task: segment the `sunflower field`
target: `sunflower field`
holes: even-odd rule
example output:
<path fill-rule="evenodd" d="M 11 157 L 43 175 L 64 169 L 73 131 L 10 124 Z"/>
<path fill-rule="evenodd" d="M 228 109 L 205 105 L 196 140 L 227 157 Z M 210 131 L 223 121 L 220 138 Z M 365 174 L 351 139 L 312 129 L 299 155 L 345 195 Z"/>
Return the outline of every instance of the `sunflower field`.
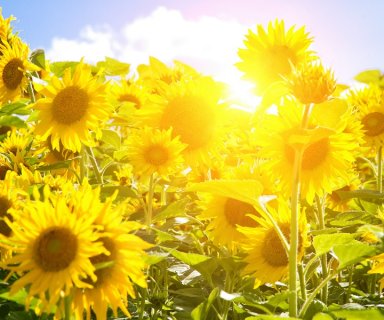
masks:
<path fill-rule="evenodd" d="M 383 180 L 384 106 L 384 75 L 378 70 L 363 71 L 356 76 L 358 85 L 351 87 L 337 83 L 332 69 L 324 67 L 319 56 L 312 49 L 313 38 L 305 27 L 285 26 L 284 21 L 277 20 L 248 31 L 235 63 L 245 79 L 254 85 L 253 94 L 261 99 L 259 105 L 240 108 L 229 98 L 229 86 L 179 61 L 168 65 L 152 56 L 147 63 L 131 69 L 129 63 L 109 58 L 92 65 L 82 61 L 47 62 L 43 49 L 32 51 L 13 29 L 13 17 L 3 17 L 0 12 L 0 319 L 11 320 L 56 319 L 135 319 L 218 320 L 308 319 L 323 320 L 384 319 L 384 203 Z"/>

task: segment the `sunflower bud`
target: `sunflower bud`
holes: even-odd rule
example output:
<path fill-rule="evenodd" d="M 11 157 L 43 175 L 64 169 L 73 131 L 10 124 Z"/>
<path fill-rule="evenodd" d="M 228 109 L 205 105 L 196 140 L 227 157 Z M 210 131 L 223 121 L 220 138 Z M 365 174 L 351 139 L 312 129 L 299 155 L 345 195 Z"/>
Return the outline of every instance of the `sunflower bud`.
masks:
<path fill-rule="evenodd" d="M 302 65 L 294 71 L 292 76 L 289 81 L 290 90 L 295 97 L 301 102 L 305 104 L 314 103 L 318 104 L 326 101 L 336 88 L 336 81 L 333 72 L 330 70 L 325 70 L 321 63 L 307 63 Z"/>

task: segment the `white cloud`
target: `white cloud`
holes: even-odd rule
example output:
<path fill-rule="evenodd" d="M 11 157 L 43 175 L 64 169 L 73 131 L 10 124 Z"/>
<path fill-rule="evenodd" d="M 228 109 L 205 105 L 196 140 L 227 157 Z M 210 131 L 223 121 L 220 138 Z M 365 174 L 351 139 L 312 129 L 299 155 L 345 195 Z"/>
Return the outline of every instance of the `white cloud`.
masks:
<path fill-rule="evenodd" d="M 139 18 L 127 24 L 120 30 L 114 30 L 109 26 L 86 26 L 80 33 L 78 39 L 53 38 L 51 47 L 47 51 L 47 56 L 51 61 L 68 60 L 77 60 L 84 56 L 86 61 L 93 62 L 103 60 L 105 56 L 113 57 L 136 66 L 141 63 L 148 63 L 148 57 L 153 56 L 166 63 L 170 63 L 174 60 L 179 60 L 192 66 L 202 73 L 214 75 L 220 78 L 238 77 L 237 69 L 232 65 L 238 61 L 237 52 L 238 48 L 243 46 L 242 42 L 247 31 L 247 27 L 235 21 L 229 21 L 207 16 L 194 20 L 186 20 L 179 11 L 159 7 L 148 16 Z"/>

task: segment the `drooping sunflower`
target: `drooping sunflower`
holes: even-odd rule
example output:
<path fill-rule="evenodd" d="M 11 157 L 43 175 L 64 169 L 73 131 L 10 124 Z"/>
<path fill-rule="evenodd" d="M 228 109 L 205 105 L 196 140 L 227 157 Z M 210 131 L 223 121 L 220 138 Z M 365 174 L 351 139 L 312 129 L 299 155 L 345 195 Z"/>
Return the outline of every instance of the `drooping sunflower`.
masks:
<path fill-rule="evenodd" d="M 17 37 L 14 37 L 12 41 L 12 46 L 7 42 L 3 42 L 0 46 L 0 50 L 2 54 L 0 57 L 0 98 L 2 103 L 4 103 L 15 100 L 21 96 L 28 83 L 28 79 L 26 75 L 28 71 L 36 71 L 40 69 L 37 66 L 28 61 L 29 51 L 29 47 Z"/>
<path fill-rule="evenodd" d="M 101 135 L 101 123 L 109 117 L 110 109 L 105 97 L 105 84 L 98 81 L 97 77 L 92 75 L 90 66 L 80 62 L 76 67 L 72 75 L 70 67 L 64 71 L 63 80 L 53 76 L 48 85 L 37 90 L 45 97 L 38 100 L 33 106 L 39 111 L 38 116 L 39 121 L 36 126 L 35 133 L 44 141 L 51 135 L 51 143 L 53 148 L 59 150 L 61 141 L 64 148 L 77 152 L 81 151 L 82 144 L 90 146 L 94 144 L 93 132 L 98 139 Z"/>
<path fill-rule="evenodd" d="M 94 288 L 77 289 L 74 296 L 74 308 L 78 319 L 83 319 L 83 312 L 85 311 L 89 320 L 92 309 L 96 315 L 97 319 L 106 319 L 107 310 L 110 305 L 116 318 L 118 307 L 126 316 L 130 316 L 127 306 L 127 302 L 128 296 L 135 298 L 135 292 L 133 287 L 133 283 L 146 288 L 146 280 L 143 270 L 145 267 L 144 257 L 146 254 L 144 250 L 149 248 L 150 245 L 137 236 L 130 232 L 140 228 L 140 224 L 131 221 L 123 220 L 123 206 L 115 207 L 111 205 L 113 198 L 109 198 L 101 207 L 98 215 L 95 220 L 95 224 L 102 226 L 102 235 L 100 239 L 109 254 L 100 254 L 91 258 L 91 261 L 95 267 L 105 264 L 95 271 L 97 278 L 96 280 L 86 279 Z"/>
<path fill-rule="evenodd" d="M 255 284 L 273 283 L 280 280 L 288 274 L 289 262 L 288 257 L 281 240 L 270 220 L 258 219 L 255 217 L 261 226 L 254 228 L 238 226 L 238 230 L 246 237 L 241 243 L 241 247 L 246 251 L 247 255 L 244 260 L 247 264 L 242 272 L 246 275 L 253 275 L 256 279 Z M 287 241 L 290 242 L 290 209 L 287 203 L 280 201 L 277 209 L 269 208 L 270 213 L 274 218 Z M 305 248 L 309 246 L 308 235 L 307 237 L 308 228 L 304 212 L 301 212 L 299 219 L 299 232 L 298 255 L 298 261 L 301 260 L 304 254 Z"/>
<path fill-rule="evenodd" d="M 26 301 L 27 309 L 33 297 L 38 297 L 41 301 L 42 310 L 49 310 L 58 303 L 61 298 L 70 294 L 73 287 L 83 288 L 92 286 L 83 280 L 88 277 L 96 282 L 95 268 L 89 258 L 104 253 L 108 254 L 101 241 L 97 242 L 99 235 L 95 232 L 94 221 L 94 215 L 89 213 L 80 217 L 69 209 L 63 197 L 56 197 L 52 204 L 47 198 L 43 201 L 27 201 L 21 209 L 22 219 L 18 219 L 13 222 L 8 219 L 5 219 L 13 233 L 8 240 L 8 246 L 14 250 L 14 256 L 6 260 L 4 264 L 6 268 L 19 274 L 19 278 L 11 285 L 10 294 L 14 294 L 24 288 L 28 288 L 28 294 Z"/>
<path fill-rule="evenodd" d="M 257 25 L 257 34 L 249 30 L 244 43 L 247 48 L 239 49 L 238 54 L 242 61 L 236 64 L 239 70 L 244 73 L 244 79 L 251 81 L 255 83 L 257 92 L 261 93 L 273 83 L 277 81 L 282 80 L 282 76 L 286 77 L 292 72 L 292 68 L 307 60 L 314 59 L 314 53 L 308 49 L 312 42 L 312 39 L 306 31 L 304 26 L 298 29 L 293 26 L 286 31 L 284 21 L 277 21 L 273 22 L 269 22 L 267 30 L 261 25 Z"/>
<path fill-rule="evenodd" d="M 131 135 L 126 141 L 127 147 L 127 156 L 133 168 L 133 172 L 141 176 L 148 177 L 155 173 L 165 178 L 169 173 L 180 171 L 183 161 L 182 152 L 185 148 L 185 144 L 181 143 L 178 137 L 172 138 L 172 129 L 165 130 L 161 130 L 148 127 L 144 127 Z"/>
<path fill-rule="evenodd" d="M 226 104 L 221 101 L 224 99 L 224 93 L 223 86 L 209 77 L 202 77 L 193 81 L 178 85 L 169 86 L 161 103 L 156 104 L 147 109 L 140 114 L 141 120 L 151 126 L 166 130 L 172 128 L 172 137 L 179 136 L 181 142 L 187 145 L 183 153 L 187 162 L 192 164 L 200 161 L 209 158 L 209 151 L 213 152 L 220 145 L 224 130 L 226 111 Z"/>
<path fill-rule="evenodd" d="M 363 127 L 364 136 L 367 146 L 368 146 L 374 149 L 383 146 L 384 140 L 384 94 L 382 89 L 375 85 L 372 84 L 360 89 L 351 89 L 347 97 L 348 102 L 356 109 L 356 113 L 355 113 L 357 120 L 361 122 Z"/>
<path fill-rule="evenodd" d="M 267 159 L 264 165 L 268 174 L 280 184 L 284 192 L 289 195 L 292 189 L 294 156 L 296 148 L 301 148 L 303 153 L 300 174 L 301 178 L 302 194 L 310 204 L 313 200 L 315 195 L 321 195 L 332 192 L 343 181 L 347 182 L 350 178 L 350 173 L 353 172 L 352 167 L 355 160 L 355 150 L 359 145 L 353 134 L 342 132 L 345 128 L 341 113 L 339 124 L 333 123 L 326 127 L 323 122 L 319 125 L 315 118 L 310 120 L 308 129 L 300 129 L 303 106 L 292 103 L 279 108 L 279 114 L 270 116 L 264 120 L 264 127 L 259 138 L 259 142 L 262 147 L 261 154 Z M 331 109 L 324 109 L 323 114 L 335 112 Z M 329 115 L 330 120 L 334 117 Z"/>

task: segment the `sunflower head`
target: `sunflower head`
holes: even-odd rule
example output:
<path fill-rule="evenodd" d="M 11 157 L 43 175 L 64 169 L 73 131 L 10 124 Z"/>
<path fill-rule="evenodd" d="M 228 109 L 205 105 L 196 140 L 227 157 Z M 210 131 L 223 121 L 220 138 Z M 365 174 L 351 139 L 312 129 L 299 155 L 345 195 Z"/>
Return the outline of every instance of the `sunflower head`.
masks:
<path fill-rule="evenodd" d="M 289 85 L 292 93 L 301 103 L 306 104 L 314 103 L 317 104 L 326 101 L 335 90 L 336 88 L 336 82 L 332 71 L 324 69 L 321 63 L 317 62 L 313 63 L 305 63 L 294 69 L 293 73 L 289 80 Z"/>
<path fill-rule="evenodd" d="M 37 66 L 28 61 L 29 49 L 27 45 L 21 41 L 17 36 L 12 39 L 12 45 L 6 41 L 0 45 L 1 56 L 0 63 L 0 98 L 3 103 L 14 100 L 21 96 L 25 87 L 27 86 L 28 80 L 26 74 L 29 71 L 36 71 L 40 69 Z"/>
<path fill-rule="evenodd" d="M 384 144 L 384 94 L 382 88 L 372 84 L 361 89 L 351 89 L 347 97 L 347 101 L 356 109 L 355 113 L 357 120 L 360 120 L 364 134 L 364 139 L 367 145 L 371 147 L 378 147 Z"/>
<path fill-rule="evenodd" d="M 183 160 L 181 153 L 185 149 L 185 144 L 181 143 L 178 137 L 172 138 L 172 129 L 165 130 L 161 130 L 148 127 L 145 127 L 129 137 L 126 142 L 128 146 L 128 153 L 127 155 L 130 160 L 133 167 L 133 172 L 145 177 L 147 177 L 155 173 L 166 178 L 170 173 L 180 171 Z"/>
<path fill-rule="evenodd" d="M 101 136 L 101 124 L 108 118 L 110 111 L 110 107 L 107 102 L 105 96 L 105 84 L 100 82 L 98 78 L 91 73 L 91 67 L 80 62 L 72 73 L 70 68 L 66 69 L 62 80 L 53 75 L 47 86 L 43 87 L 38 90 L 45 97 L 38 100 L 33 106 L 39 111 L 38 115 L 39 121 L 35 128 L 35 132 L 42 140 L 46 140 L 51 135 L 52 148 L 60 150 L 60 142 L 64 148 L 76 152 L 80 151 L 82 144 L 90 146 L 94 144 L 94 135 L 97 138 Z"/>
<path fill-rule="evenodd" d="M 276 20 L 275 22 L 270 22 L 267 29 L 260 25 L 257 26 L 257 32 L 249 31 L 244 42 L 246 49 L 239 49 L 238 54 L 242 61 L 237 64 L 238 69 L 244 73 L 244 78 L 255 83 L 257 92 L 261 93 L 274 82 L 282 80 L 282 76 L 287 77 L 291 72 L 293 67 L 297 66 L 304 61 L 313 59 L 314 53 L 308 49 L 313 40 L 306 31 L 304 27 L 297 29 L 293 26 L 286 31 L 284 21 L 280 21 Z"/>
<path fill-rule="evenodd" d="M 284 247 L 282 241 L 275 228 L 269 220 L 258 219 L 260 226 L 255 228 L 245 227 L 238 226 L 238 230 L 245 236 L 244 241 L 240 244 L 247 254 L 245 261 L 247 264 L 243 272 L 245 274 L 251 274 L 258 280 L 254 283 L 262 284 L 267 282 L 272 283 L 280 280 L 288 274 L 288 265 L 289 267 L 288 253 Z M 287 203 L 280 201 L 277 208 L 267 207 L 287 241 L 289 244 L 290 238 L 290 209 Z M 299 229 L 298 260 L 301 260 L 304 254 L 305 248 L 309 246 L 308 235 L 307 236 L 308 228 L 305 213 L 301 212 L 299 219 Z"/>

